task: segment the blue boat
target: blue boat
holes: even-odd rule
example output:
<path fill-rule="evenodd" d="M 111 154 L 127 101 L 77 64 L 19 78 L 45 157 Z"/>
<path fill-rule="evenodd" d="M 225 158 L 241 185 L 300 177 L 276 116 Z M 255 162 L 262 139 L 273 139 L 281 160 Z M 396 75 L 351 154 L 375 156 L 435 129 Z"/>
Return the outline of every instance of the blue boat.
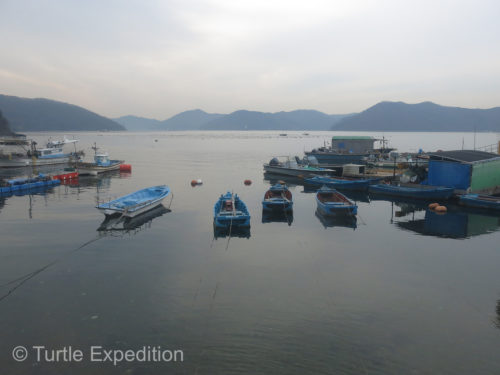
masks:
<path fill-rule="evenodd" d="M 469 194 L 459 196 L 459 204 L 468 207 L 478 208 L 490 210 L 494 210 L 500 212 L 500 197 L 493 196 L 487 195 Z"/>
<path fill-rule="evenodd" d="M 409 186 L 403 185 L 375 184 L 377 185 L 369 185 L 369 192 L 372 193 L 393 196 L 404 197 L 416 199 L 427 199 L 446 200 L 452 197 L 455 188 L 448 187 L 424 185 L 417 185 L 417 184 Z"/>
<path fill-rule="evenodd" d="M 317 207 L 320 213 L 327 216 L 351 216 L 357 214 L 357 205 L 351 200 L 336 190 L 324 186 L 317 191 L 316 197 Z"/>
<path fill-rule="evenodd" d="M 245 204 L 238 196 L 239 195 L 228 192 L 224 195 L 221 195 L 214 207 L 214 225 L 217 227 L 223 227 L 227 228 L 234 227 L 250 226 L 250 215 Z"/>
<path fill-rule="evenodd" d="M 165 185 L 159 185 L 142 189 L 114 200 L 99 204 L 95 207 L 106 215 L 120 214 L 125 217 L 134 217 L 152 209 L 160 205 L 163 200 L 170 192 L 170 188 Z"/>
<path fill-rule="evenodd" d="M 270 188 L 265 194 L 262 204 L 264 210 L 282 210 L 291 210 L 293 207 L 292 194 L 289 190 L 286 185 L 278 183 Z"/>
<path fill-rule="evenodd" d="M 14 192 L 30 190 L 58 185 L 60 184 L 60 180 L 56 179 L 53 179 L 50 177 L 40 173 L 38 176 L 30 178 L 22 178 L 7 180 L 4 186 L 0 186 L 0 193 L 14 193 Z"/>
<path fill-rule="evenodd" d="M 366 191 L 370 184 L 370 179 L 351 179 L 339 177 L 313 176 L 315 177 L 305 179 L 306 183 L 311 185 L 324 186 L 342 190 L 342 189 L 349 190 Z"/>

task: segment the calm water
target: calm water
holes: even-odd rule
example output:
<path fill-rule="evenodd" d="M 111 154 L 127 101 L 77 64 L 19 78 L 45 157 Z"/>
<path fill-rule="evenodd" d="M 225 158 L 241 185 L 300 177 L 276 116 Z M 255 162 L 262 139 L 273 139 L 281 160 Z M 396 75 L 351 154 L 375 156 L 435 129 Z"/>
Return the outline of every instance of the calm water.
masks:
<path fill-rule="evenodd" d="M 271 181 L 264 178 L 262 164 L 275 155 L 301 154 L 305 150 L 321 145 L 332 133 L 312 133 L 308 137 L 291 131 L 288 137 L 279 137 L 277 132 L 76 134 L 86 149 L 95 141 L 115 156 L 132 164 L 132 173 L 80 179 L 78 184 L 57 187 L 43 194 L 0 198 L 0 333 L 0 362 L 3 374 L 407 374 L 500 374 L 500 218 L 450 207 L 450 213 L 440 217 L 412 204 L 353 196 L 359 203 L 358 223 L 330 223 L 317 216 L 314 194 L 290 181 L 295 203 L 293 217 L 278 223 L 262 217 L 261 200 Z M 146 186 L 167 183 L 174 193 L 169 212 L 160 211 L 130 231 L 97 231 L 104 217 L 94 208 L 96 201 L 116 197 Z M 212 209 L 218 195 L 229 190 L 237 192 L 247 204 L 252 215 L 250 237 L 214 238 Z M 87 354 L 93 344 L 114 350 L 138 349 L 147 346 L 184 350 L 184 363 L 90 363 Z M 473 146 L 473 134 L 386 133 L 392 145 L 403 150 L 455 149 Z M 11 357 L 13 347 L 41 345 L 53 350 L 71 346 L 86 353 L 82 363 L 37 363 L 30 348 L 28 360 L 18 364 Z M 494 143 L 499 137 L 495 134 L 477 134 L 477 146 Z M 201 178 L 204 185 L 192 189 L 190 180 Z M 245 178 L 253 180 L 252 186 L 243 186 Z M 41 142 L 48 136 L 37 134 Z"/>

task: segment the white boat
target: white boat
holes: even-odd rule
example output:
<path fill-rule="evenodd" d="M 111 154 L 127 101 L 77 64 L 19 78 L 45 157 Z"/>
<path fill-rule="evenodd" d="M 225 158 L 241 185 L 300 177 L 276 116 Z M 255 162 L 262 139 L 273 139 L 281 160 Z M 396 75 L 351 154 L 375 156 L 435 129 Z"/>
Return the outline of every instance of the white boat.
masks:
<path fill-rule="evenodd" d="M 100 211 L 106 215 L 120 214 L 125 217 L 135 217 L 160 205 L 163 200 L 170 192 L 169 186 L 164 185 L 156 186 L 143 189 L 108 202 L 98 204 L 96 207 Z"/>
<path fill-rule="evenodd" d="M 94 159 L 94 163 L 88 162 L 77 162 L 75 166 L 76 166 L 80 175 L 93 175 L 95 176 L 101 173 L 117 170 L 119 169 L 121 164 L 123 164 L 124 160 L 110 160 L 108 152 L 97 152 L 98 148 L 95 144 L 92 148 L 95 152 Z"/>
<path fill-rule="evenodd" d="M 280 156 L 281 157 L 274 157 L 270 162 L 263 165 L 264 170 L 269 173 L 285 175 L 291 176 L 295 176 L 310 177 L 316 175 L 334 175 L 336 170 L 318 167 L 314 167 L 306 164 L 297 157 L 293 158 Z"/>
<path fill-rule="evenodd" d="M 22 136 L 14 137 L 2 137 L 0 140 L 0 168 L 33 166 L 63 164 L 78 160 L 80 159 L 82 153 L 76 151 L 76 144 L 79 140 L 69 140 L 65 136 L 63 140 L 55 141 L 49 139 L 45 148 L 37 149 L 36 142 L 28 140 Z M 70 153 L 64 152 L 63 147 L 68 144 L 75 144 L 75 151 Z"/>

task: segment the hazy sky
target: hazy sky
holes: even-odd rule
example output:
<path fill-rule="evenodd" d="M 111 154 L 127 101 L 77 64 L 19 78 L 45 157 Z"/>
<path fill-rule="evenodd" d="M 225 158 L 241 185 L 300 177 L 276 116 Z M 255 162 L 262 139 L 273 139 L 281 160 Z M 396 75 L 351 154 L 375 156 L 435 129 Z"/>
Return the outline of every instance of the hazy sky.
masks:
<path fill-rule="evenodd" d="M 485 108 L 500 106 L 500 1 L 429 1 L 285 0 L 209 0 L 205 1 L 171 0 L 0 0 L 0 93 L 25 97 L 44 97 L 79 105 L 111 118 L 129 114 L 164 119 L 184 110 L 199 108 L 209 112 L 227 113 L 240 109 L 272 112 L 297 109 L 315 109 L 332 114 L 358 112 L 383 100 L 402 101 L 413 103 L 430 100 L 443 105 Z"/>

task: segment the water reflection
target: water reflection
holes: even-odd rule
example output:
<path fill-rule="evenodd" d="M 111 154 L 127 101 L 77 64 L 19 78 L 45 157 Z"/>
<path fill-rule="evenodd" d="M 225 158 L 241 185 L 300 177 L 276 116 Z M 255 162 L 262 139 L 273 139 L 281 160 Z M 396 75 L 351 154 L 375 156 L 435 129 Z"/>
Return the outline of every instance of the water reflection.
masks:
<path fill-rule="evenodd" d="M 324 227 L 324 228 L 337 227 L 343 227 L 352 228 L 354 231 L 357 227 L 357 220 L 356 216 L 327 216 L 317 209 L 315 215 L 319 220 Z"/>
<path fill-rule="evenodd" d="M 262 213 L 262 223 L 279 222 L 280 222 L 288 223 L 289 227 L 292 224 L 293 220 L 293 210 L 274 211 L 264 210 L 263 208 Z"/>
<path fill-rule="evenodd" d="M 285 182 L 286 185 L 290 187 L 304 185 L 304 179 L 302 178 L 292 176 L 288 176 L 276 174 L 265 172 L 264 175 L 264 180 L 269 182 L 271 184 L 269 185 L 274 185 L 280 182 L 281 181 Z"/>
<path fill-rule="evenodd" d="M 452 206 L 448 206 L 448 212 L 444 214 L 438 213 L 428 209 L 424 210 L 420 207 L 407 204 L 402 206 L 400 212 L 396 211 L 395 216 L 401 218 L 411 214 L 410 220 L 403 221 L 399 220 L 395 221 L 395 225 L 400 228 L 418 233 L 422 235 L 460 239 L 467 238 L 497 231 L 500 225 L 500 218 L 495 216 L 489 216 L 475 213 L 471 213 Z"/>
<path fill-rule="evenodd" d="M 106 217 L 97 230 L 100 235 L 110 235 L 128 233 L 135 234 L 146 229 L 150 228 L 154 219 L 172 211 L 162 205 L 160 205 L 136 217 L 125 217 L 119 214 Z"/>
<path fill-rule="evenodd" d="M 249 226 L 245 227 L 234 227 L 228 228 L 222 227 L 218 227 L 214 225 L 214 239 L 232 237 L 245 238 L 249 239 L 251 237 L 250 228 Z"/>
<path fill-rule="evenodd" d="M 496 310 L 496 317 L 494 322 L 496 327 L 500 329 L 500 298 L 498 301 L 497 299 Z"/>

